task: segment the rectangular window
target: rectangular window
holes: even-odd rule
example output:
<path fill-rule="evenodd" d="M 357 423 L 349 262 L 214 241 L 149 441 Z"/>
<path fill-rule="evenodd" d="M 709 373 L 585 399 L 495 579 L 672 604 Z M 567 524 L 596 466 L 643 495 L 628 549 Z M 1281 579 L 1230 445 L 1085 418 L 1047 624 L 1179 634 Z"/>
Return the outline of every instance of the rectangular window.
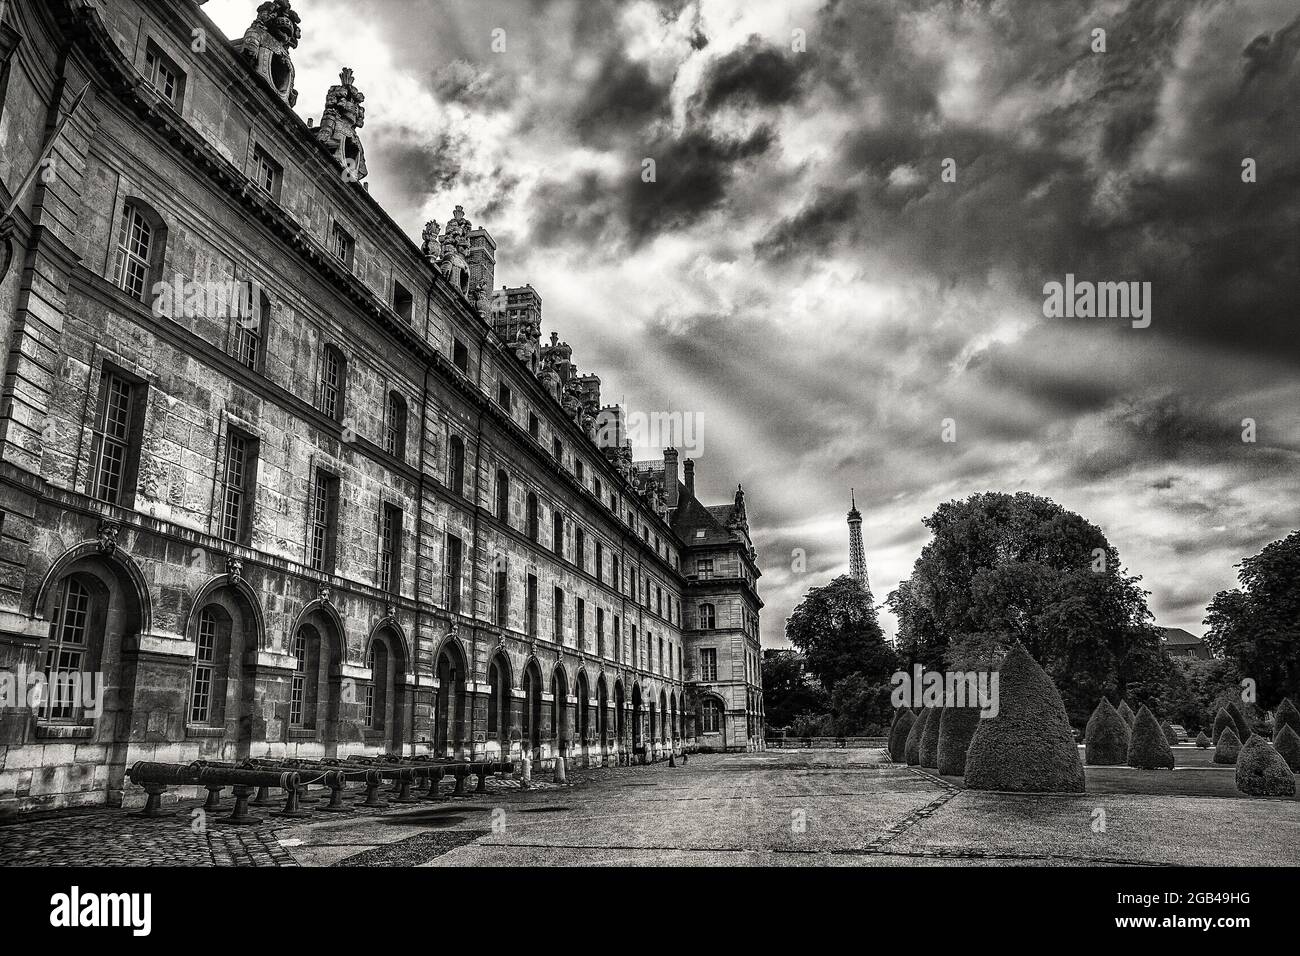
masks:
<path fill-rule="evenodd" d="M 251 504 L 255 495 L 257 458 L 257 440 L 231 428 L 228 434 L 224 484 L 221 535 L 226 540 L 246 545 L 251 537 Z"/>
<path fill-rule="evenodd" d="M 539 438 L 540 428 L 540 423 L 538 418 L 535 413 L 529 412 L 528 429 L 530 437 L 536 440 Z"/>
<path fill-rule="evenodd" d="M 512 409 L 512 395 L 510 387 L 503 382 L 499 383 L 497 400 L 499 405 L 508 412 Z"/>
<path fill-rule="evenodd" d="M 526 593 L 525 616 L 526 633 L 531 637 L 536 637 L 538 628 L 538 580 L 535 575 L 529 574 L 526 579 Z"/>
<path fill-rule="evenodd" d="M 596 652 L 599 657 L 604 657 L 605 653 L 604 612 L 603 608 L 596 608 L 596 635 L 597 647 Z"/>
<path fill-rule="evenodd" d="M 106 366 L 101 379 L 101 394 L 92 449 L 95 466 L 91 488 L 94 497 L 101 501 L 130 507 L 133 501 L 143 432 L 143 402 L 146 385 L 131 380 Z"/>
<path fill-rule="evenodd" d="M 563 463 L 563 445 L 559 438 L 554 438 L 552 445 L 553 456 L 557 462 Z"/>
<path fill-rule="evenodd" d="M 339 478 L 318 469 L 313 486 L 309 543 L 309 565 L 315 570 L 331 574 L 334 569 L 335 534 Z"/>
<path fill-rule="evenodd" d="M 344 368 L 342 356 L 334 347 L 327 346 L 324 353 L 321 377 L 321 411 L 329 418 L 339 421 L 342 405 L 341 399 L 344 382 Z"/>
<path fill-rule="evenodd" d="M 123 210 L 118 237 L 115 284 L 136 300 L 144 301 L 146 293 L 150 288 L 155 256 L 154 244 L 155 238 L 153 226 L 140 208 L 133 204 L 127 204 Z"/>
<path fill-rule="evenodd" d="M 556 644 L 563 644 L 564 600 L 564 593 L 560 588 L 556 587 L 553 592 L 553 638 Z"/>
<path fill-rule="evenodd" d="M 401 540 L 403 515 L 401 509 L 391 504 L 384 504 L 381 509 L 379 556 L 379 589 L 393 593 L 400 592 L 401 569 Z"/>
<path fill-rule="evenodd" d="M 701 577 L 710 577 L 714 569 L 714 563 L 712 559 L 706 559 L 702 558 L 697 560 L 696 564 L 697 570 L 697 574 Z"/>
<path fill-rule="evenodd" d="M 603 583 L 603 545 L 598 541 L 595 545 L 595 574 L 598 582 Z"/>
<path fill-rule="evenodd" d="M 504 628 L 508 626 L 508 579 L 506 570 L 497 570 L 494 576 L 495 622 L 498 627 Z M 500 561 L 505 562 L 502 557 Z"/>
<path fill-rule="evenodd" d="M 636 667 L 641 665 L 641 653 L 638 635 L 638 628 L 636 624 L 631 624 L 631 640 L 633 653 L 632 656 L 632 666 Z"/>
<path fill-rule="evenodd" d="M 464 343 L 459 340 L 454 340 L 453 345 L 453 365 L 462 372 L 467 374 L 469 367 L 469 356 L 468 349 Z"/>
<path fill-rule="evenodd" d="M 446 598 L 445 605 L 451 613 L 460 613 L 462 609 L 461 583 L 463 564 L 463 542 L 456 535 L 447 534 L 446 592 Z"/>
<path fill-rule="evenodd" d="M 262 363 L 262 344 L 264 325 L 270 306 L 269 298 L 257 289 L 256 283 L 247 282 L 245 300 L 246 314 L 241 315 L 237 324 L 235 354 L 238 361 L 247 367 L 256 371 L 260 370 Z"/>
<path fill-rule="evenodd" d="M 409 323 L 413 317 L 413 295 L 402 283 L 394 281 L 393 309 L 401 318 Z"/>
<path fill-rule="evenodd" d="M 282 166 L 273 159 L 267 151 L 260 146 L 256 146 L 254 150 L 253 163 L 253 177 L 254 183 L 271 197 L 278 198 L 282 172 Z"/>
<path fill-rule="evenodd" d="M 150 40 L 146 47 L 145 78 L 155 90 L 175 108 L 179 110 L 182 100 L 183 74 L 172 60 Z"/>
<path fill-rule="evenodd" d="M 333 222 L 331 230 L 330 245 L 330 252 L 350 269 L 352 268 L 355 248 L 353 236 L 337 222 Z"/>
<path fill-rule="evenodd" d="M 708 648 L 700 649 L 700 663 L 701 671 L 700 680 L 708 682 L 717 682 L 717 662 L 716 649 Z"/>
<path fill-rule="evenodd" d="M 619 615 L 613 617 L 612 631 L 613 653 L 615 662 L 621 662 L 622 657 L 621 634 L 621 621 Z"/>
<path fill-rule="evenodd" d="M 579 459 L 575 459 L 574 468 L 575 476 L 580 483 L 585 483 L 585 467 L 584 462 Z"/>

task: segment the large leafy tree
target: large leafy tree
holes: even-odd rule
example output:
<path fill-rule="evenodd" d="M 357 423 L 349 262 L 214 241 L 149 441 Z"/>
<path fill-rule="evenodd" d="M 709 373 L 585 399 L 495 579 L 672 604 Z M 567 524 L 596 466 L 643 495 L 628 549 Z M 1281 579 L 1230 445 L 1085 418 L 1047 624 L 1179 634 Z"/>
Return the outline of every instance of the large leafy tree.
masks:
<path fill-rule="evenodd" d="M 829 709 L 829 697 L 807 670 L 804 659 L 798 652 L 788 649 L 766 649 L 762 657 L 762 676 L 765 722 L 767 726 L 775 729 L 789 727 L 800 714 L 822 714 Z"/>
<path fill-rule="evenodd" d="M 994 667 L 1012 643 L 1019 640 L 1057 684 L 1072 720 L 1084 723 L 1103 692 L 1124 696 L 1130 689 L 1157 685 L 1171 664 L 1161 647 L 1138 577 L 1125 575 L 1116 552 L 1099 528 L 1047 498 L 1024 492 L 1013 494 L 987 492 L 943 504 L 922 523 L 934 533 L 908 577 L 888 599 L 899 620 L 898 647 L 904 658 L 935 668 L 968 669 Z"/>
<path fill-rule="evenodd" d="M 870 591 L 848 575 L 841 575 L 826 585 L 810 589 L 786 623 L 786 635 L 791 644 L 802 653 L 809 671 L 828 694 L 842 679 L 859 674 L 870 684 L 886 683 L 897 668 L 897 657 L 884 638 Z"/>
<path fill-rule="evenodd" d="M 1255 680 L 1259 704 L 1268 708 L 1276 706 L 1284 696 L 1296 697 L 1300 692 L 1300 531 L 1294 531 L 1284 539 L 1268 544 L 1256 555 L 1246 558 L 1238 565 L 1240 588 L 1218 593 L 1210 603 L 1204 622 L 1208 629 L 1204 640 L 1214 654 L 1233 662 L 1241 676 Z"/>

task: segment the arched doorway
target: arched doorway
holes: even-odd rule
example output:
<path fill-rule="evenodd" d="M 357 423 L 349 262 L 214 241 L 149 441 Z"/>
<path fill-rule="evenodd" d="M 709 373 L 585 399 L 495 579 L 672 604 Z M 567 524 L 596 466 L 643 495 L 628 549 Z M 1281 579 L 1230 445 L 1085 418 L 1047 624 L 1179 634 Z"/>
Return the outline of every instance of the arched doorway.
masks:
<path fill-rule="evenodd" d="M 438 684 L 435 711 L 434 745 L 437 753 L 444 756 L 460 756 L 464 746 L 466 725 L 466 696 L 465 689 L 466 669 L 463 656 L 456 642 L 450 640 L 445 642 L 437 660 L 435 674 Z"/>
<path fill-rule="evenodd" d="M 626 709 L 626 702 L 623 684 L 619 679 L 615 684 L 615 706 L 614 710 L 615 724 L 615 745 L 621 758 L 625 758 L 628 751 Z"/>
<path fill-rule="evenodd" d="M 94 728 L 86 750 L 93 741 L 103 747 L 101 762 L 107 766 L 107 788 L 115 792 L 124 788 L 131 739 L 145 739 L 148 711 L 134 712 L 138 662 L 130 640 L 143 630 L 149 614 L 138 568 L 102 558 L 93 552 L 72 560 L 51 578 L 38 596 L 36 611 L 49 622 L 49 630 L 37 649 L 35 667 L 42 668 L 50 681 L 43 698 L 33 710 L 37 722 L 48 725 Z M 91 686 L 86 686 L 92 675 L 98 675 Z M 178 699 L 186 692 L 177 687 Z M 178 710 L 184 703 L 177 699 Z"/>
<path fill-rule="evenodd" d="M 606 679 L 603 673 L 597 679 L 597 733 L 599 741 L 599 748 L 602 758 L 608 754 L 609 748 L 608 696 Z"/>
<path fill-rule="evenodd" d="M 254 672 L 262 639 L 260 616 L 249 588 L 227 584 L 199 591 L 185 629 L 186 637 L 194 644 L 195 654 L 187 687 L 188 695 L 184 711 L 187 725 L 224 729 L 220 759 L 238 761 L 249 758 L 253 740 L 265 740 L 265 719 L 256 701 Z"/>
<path fill-rule="evenodd" d="M 534 761 L 539 760 L 541 755 L 542 733 L 542 678 L 538 662 L 534 659 L 529 661 L 525 669 L 523 685 L 525 700 L 523 727 L 524 746 L 530 750 Z"/>
<path fill-rule="evenodd" d="M 667 705 L 667 696 L 662 689 L 659 696 L 659 711 L 660 715 L 659 726 L 659 735 L 658 739 L 661 747 L 666 745 L 668 741 L 668 727 L 669 713 Z"/>
<path fill-rule="evenodd" d="M 589 757 L 589 744 L 591 732 L 588 679 L 585 670 L 579 670 L 576 683 L 575 694 L 577 698 L 577 741 L 579 746 L 574 748 L 576 753 L 580 752 L 585 759 Z"/>
<path fill-rule="evenodd" d="M 335 617 L 322 605 L 318 604 L 305 614 L 291 636 L 289 650 L 295 665 L 290 680 L 289 720 L 290 738 L 299 740 L 299 749 L 305 749 L 304 757 L 319 749 L 311 744 L 320 744 L 325 757 L 334 758 L 337 752 L 339 709 L 341 694 L 342 635 Z"/>
<path fill-rule="evenodd" d="M 677 698 L 674 690 L 669 696 L 669 734 L 670 742 L 675 748 L 679 741 L 678 718 Z"/>
<path fill-rule="evenodd" d="M 385 747 L 400 753 L 405 743 L 406 711 L 406 693 L 405 686 L 406 660 L 403 643 L 399 634 L 391 628 L 385 628 L 373 636 L 366 661 L 371 671 L 371 682 L 366 691 L 363 716 L 368 733 L 379 735 Z"/>
<path fill-rule="evenodd" d="M 557 664 L 553 671 L 551 686 L 552 701 L 551 706 L 551 718 L 552 732 L 551 739 L 553 755 L 564 756 L 568 754 L 571 743 L 571 731 L 569 717 L 567 676 L 562 665 Z"/>
<path fill-rule="evenodd" d="M 644 747 L 643 734 L 643 704 L 641 690 L 639 684 L 634 684 L 632 696 L 632 752 L 634 756 Z"/>
<path fill-rule="evenodd" d="M 488 682 L 487 721 L 485 739 L 489 756 L 498 756 L 502 759 L 509 759 L 510 701 L 510 689 L 512 685 L 508 660 L 504 652 L 497 652 L 488 665 Z"/>

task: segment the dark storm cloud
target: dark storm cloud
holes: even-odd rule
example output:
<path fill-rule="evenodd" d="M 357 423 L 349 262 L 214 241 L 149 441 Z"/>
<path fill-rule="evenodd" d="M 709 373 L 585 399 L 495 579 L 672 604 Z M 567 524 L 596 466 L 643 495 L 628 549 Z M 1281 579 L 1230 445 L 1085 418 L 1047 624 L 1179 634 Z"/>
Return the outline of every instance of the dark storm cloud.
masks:
<path fill-rule="evenodd" d="M 810 59 L 798 54 L 784 52 L 757 36 L 751 36 L 745 45 L 723 55 L 710 64 L 704 77 L 698 103 L 704 111 L 712 111 L 724 105 L 780 106 L 795 100 L 800 92 L 800 80 Z"/>
<path fill-rule="evenodd" d="M 723 203 L 733 178 L 745 163 L 763 155 L 772 147 L 775 138 L 771 128 L 761 127 L 747 135 L 735 137 L 716 135 L 698 128 L 648 141 L 626 155 L 627 169 L 615 176 L 588 172 L 545 181 L 532 194 L 534 209 L 530 218 L 533 239 L 540 240 L 559 231 L 579 230 L 607 255 L 629 248 L 633 250 L 663 233 L 679 230 L 699 221 Z M 642 179 L 643 159 L 654 160 L 655 181 L 647 182 Z"/>
<path fill-rule="evenodd" d="M 860 244 L 885 246 L 902 261 L 924 265 L 940 277 L 978 280 L 993 267 L 1017 278 L 1024 295 L 1040 297 L 1043 282 L 1070 273 L 1098 280 L 1150 281 L 1153 285 L 1155 334 L 1185 337 L 1230 349 L 1300 357 L 1300 337 L 1294 334 L 1293 304 L 1300 299 L 1300 150 L 1296 150 L 1294 116 L 1279 106 L 1300 99 L 1300 30 L 1294 22 L 1237 50 L 1218 50 L 1207 40 L 1198 54 L 1223 57 L 1220 70 L 1175 69 L 1176 50 L 1192 27 L 1186 3 L 1130 4 L 1109 20 L 1112 48 L 1103 57 L 1089 54 L 1076 12 L 1054 5 L 1013 3 L 999 7 L 1009 49 L 1021 49 L 988 67 L 1004 87 L 1046 88 L 1072 71 L 1078 84 L 1095 80 L 1095 93 L 1001 130 L 938 121 L 945 80 L 942 70 L 906 41 L 907 24 L 885 9 L 880 18 L 849 16 L 839 3 L 827 8 L 817 40 L 837 54 L 817 67 L 822 80 L 848 97 L 870 94 L 879 99 L 889 122 L 844 138 L 824 187 L 801 210 L 770 228 L 755 250 L 762 257 L 818 256 Z M 977 31 L 970 9 L 952 6 L 948 19 L 954 30 Z M 939 182 L 940 162 L 947 156 L 957 161 L 957 183 Z M 901 165 L 918 171 L 919 181 L 900 187 L 889 175 Z M 1242 183 L 1242 159 L 1248 155 L 1259 164 L 1258 183 Z M 1095 129 L 1099 150 L 1087 156 L 1087 134 Z M 1207 16 L 1219 5 L 1192 7 Z M 913 4 L 935 14 L 940 4 Z"/>
<path fill-rule="evenodd" d="M 620 50 L 610 50 L 603 59 L 597 76 L 573 111 L 571 120 L 573 127 L 582 140 L 608 144 L 627 131 L 642 129 L 654 122 L 666 118 L 671 80 L 655 81 L 646 63 L 627 59 Z"/>

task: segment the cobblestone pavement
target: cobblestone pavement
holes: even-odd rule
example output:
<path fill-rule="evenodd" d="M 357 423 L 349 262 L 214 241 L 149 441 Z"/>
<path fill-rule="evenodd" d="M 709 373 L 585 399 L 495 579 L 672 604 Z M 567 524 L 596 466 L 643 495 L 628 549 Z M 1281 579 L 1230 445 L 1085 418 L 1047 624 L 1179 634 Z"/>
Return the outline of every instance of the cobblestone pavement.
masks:
<path fill-rule="evenodd" d="M 817 865 L 821 866 L 1044 865 L 1288 864 L 1300 857 L 1300 801 L 1226 799 L 1193 794 L 1093 792 L 1080 795 L 1021 795 L 968 792 L 956 780 L 889 763 L 881 750 L 818 751 L 694 756 L 687 766 L 656 765 L 574 771 L 569 787 L 541 781 L 524 791 L 517 780 L 489 779 L 487 792 L 451 797 L 449 780 L 436 801 L 290 820 L 259 811 L 265 822 L 253 827 L 194 826 L 194 802 L 166 820 L 146 820 L 122 810 L 79 811 L 0 826 L 0 864 L 126 864 L 370 866 L 671 865 Z"/>

